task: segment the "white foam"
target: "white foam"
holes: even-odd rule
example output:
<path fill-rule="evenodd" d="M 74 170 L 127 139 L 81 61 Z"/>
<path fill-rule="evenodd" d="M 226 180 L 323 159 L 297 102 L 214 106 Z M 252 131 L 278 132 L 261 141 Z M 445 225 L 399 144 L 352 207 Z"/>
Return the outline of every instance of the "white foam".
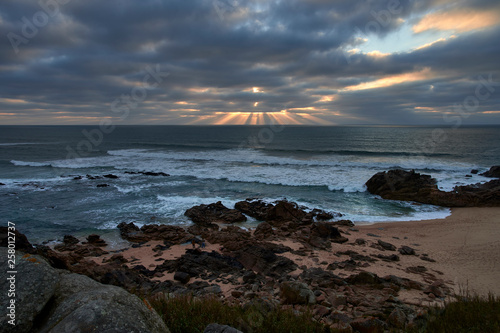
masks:
<path fill-rule="evenodd" d="M 51 166 L 51 163 L 49 162 L 37 162 L 21 161 L 11 160 L 10 162 L 15 165 L 18 166 L 25 166 L 40 167 Z"/>

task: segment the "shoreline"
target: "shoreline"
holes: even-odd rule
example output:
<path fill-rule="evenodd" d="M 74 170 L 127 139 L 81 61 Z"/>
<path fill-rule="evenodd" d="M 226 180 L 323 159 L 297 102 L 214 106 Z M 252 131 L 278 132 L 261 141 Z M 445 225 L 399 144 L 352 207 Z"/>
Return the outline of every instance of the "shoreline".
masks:
<path fill-rule="evenodd" d="M 375 233 L 385 238 L 400 237 L 408 237 L 408 241 L 419 245 L 417 248 L 427 252 L 436 260 L 440 271 L 454 283 L 455 292 L 468 289 L 481 295 L 487 295 L 489 291 L 496 295 L 500 295 L 500 285 L 497 281 L 500 277 L 500 207 L 468 207 L 466 208 L 452 208 L 449 216 L 443 219 L 424 220 L 418 221 L 380 222 L 368 225 L 357 225 L 356 228 L 362 232 Z"/>

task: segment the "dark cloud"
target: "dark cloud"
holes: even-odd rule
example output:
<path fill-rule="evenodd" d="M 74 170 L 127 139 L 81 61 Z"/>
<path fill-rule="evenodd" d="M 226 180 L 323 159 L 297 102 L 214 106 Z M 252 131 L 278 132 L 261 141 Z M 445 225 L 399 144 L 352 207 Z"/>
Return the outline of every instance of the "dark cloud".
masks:
<path fill-rule="evenodd" d="M 364 41 L 359 38 L 389 38 L 406 24 L 418 21 L 430 11 L 457 7 L 454 1 L 432 0 L 347 1 L 315 0 L 265 1 L 221 0 L 69 1 L 43 0 L 39 2 L 24 0 L 3 1 L 0 13 L 0 109 L 0 123 L 94 123 L 104 116 L 126 123 L 147 123 L 160 120 L 166 123 L 180 123 L 206 115 L 208 123 L 216 113 L 243 112 L 279 112 L 286 108 L 290 114 L 310 114 L 335 123 L 443 123 L 443 115 L 455 112 L 454 105 L 474 94 L 479 78 L 491 75 L 494 81 L 500 81 L 500 69 L 498 65 L 500 32 L 499 26 L 463 33 L 424 48 L 386 55 L 347 52 Z M 500 110 L 500 86 L 495 86 L 494 91 L 466 117 L 469 122 L 499 122 L 500 114 L 482 112 Z M 156 87 L 144 90 L 141 84 L 155 66 L 170 74 Z M 352 88 L 365 83 L 409 74 L 407 82 L 364 89 Z M 498 11 L 497 1 L 460 1 L 461 6 L 474 10 Z M 116 100 L 130 110 L 125 120 L 112 109 Z M 139 97 L 132 108 L 125 98 L 134 95 Z M 430 73 L 417 80 L 411 80 L 411 73 Z M 259 92 L 253 92 L 252 87 L 259 87 Z"/>

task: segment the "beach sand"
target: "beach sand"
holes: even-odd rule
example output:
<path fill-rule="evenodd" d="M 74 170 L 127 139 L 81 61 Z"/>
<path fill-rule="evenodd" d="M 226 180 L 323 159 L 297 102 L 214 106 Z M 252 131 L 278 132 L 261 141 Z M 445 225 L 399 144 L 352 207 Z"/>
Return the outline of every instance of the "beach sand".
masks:
<path fill-rule="evenodd" d="M 452 209 L 452 214 L 444 219 L 420 221 L 380 223 L 356 227 L 360 234 L 372 233 L 382 236 L 385 240 L 398 236 L 400 240 L 393 239 L 391 242 L 395 245 L 408 245 L 416 249 L 418 253 L 427 253 L 431 259 L 436 259 L 435 263 L 420 261 L 420 264 L 429 268 L 441 271 L 443 279 L 453 282 L 456 293 L 464 288 L 482 295 L 486 295 L 490 292 L 500 296 L 500 208 L 495 207 L 491 208 L 458 208 Z"/>

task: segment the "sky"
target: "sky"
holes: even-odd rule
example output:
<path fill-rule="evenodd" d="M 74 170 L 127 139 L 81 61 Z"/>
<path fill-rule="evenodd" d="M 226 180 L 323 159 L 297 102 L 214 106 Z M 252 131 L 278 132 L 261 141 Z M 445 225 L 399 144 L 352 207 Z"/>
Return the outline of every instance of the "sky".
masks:
<path fill-rule="evenodd" d="M 423 125 L 461 126 L 465 124 L 500 124 L 500 1 L 496 0 L 374 0 L 356 1 L 318 0 L 84 0 L 1 0 L 0 8 L 0 125 L 144 124 L 221 125 L 263 125 L 275 123 L 301 125 Z"/>

